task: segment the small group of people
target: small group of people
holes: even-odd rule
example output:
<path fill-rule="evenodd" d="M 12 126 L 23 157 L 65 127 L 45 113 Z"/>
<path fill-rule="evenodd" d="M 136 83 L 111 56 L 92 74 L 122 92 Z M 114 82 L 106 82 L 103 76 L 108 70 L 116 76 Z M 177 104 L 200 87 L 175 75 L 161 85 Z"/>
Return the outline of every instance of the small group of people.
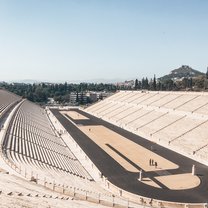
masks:
<path fill-rule="evenodd" d="M 157 162 L 152 159 L 149 160 L 149 165 L 151 166 L 155 166 L 156 169 L 158 165 Z"/>

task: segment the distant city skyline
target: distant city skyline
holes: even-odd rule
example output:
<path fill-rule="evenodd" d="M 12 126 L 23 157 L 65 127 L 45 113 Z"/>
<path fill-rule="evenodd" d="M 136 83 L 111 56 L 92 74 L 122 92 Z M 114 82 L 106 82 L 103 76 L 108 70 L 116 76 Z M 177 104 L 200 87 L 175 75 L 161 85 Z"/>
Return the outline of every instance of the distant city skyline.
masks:
<path fill-rule="evenodd" d="M 0 81 L 23 80 L 29 79 L 32 80 L 59 82 L 81 80 L 122 80 L 133 79 L 145 77 L 152 78 L 155 73 L 158 78 L 183 65 L 188 65 L 194 69 L 198 70 L 205 73 L 208 65 L 208 11 L 208 1 L 204 0 L 176 0 L 172 1 L 160 0 L 46 0 L 17 0 L 0 0 Z"/>

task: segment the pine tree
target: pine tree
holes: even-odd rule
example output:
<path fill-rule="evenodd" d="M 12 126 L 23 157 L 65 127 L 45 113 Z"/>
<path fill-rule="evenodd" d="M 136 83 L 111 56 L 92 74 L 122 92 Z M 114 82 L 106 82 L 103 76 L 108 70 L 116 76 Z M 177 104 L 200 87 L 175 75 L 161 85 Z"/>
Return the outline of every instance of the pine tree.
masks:
<path fill-rule="evenodd" d="M 138 81 L 138 79 L 136 79 L 135 82 L 135 87 L 134 85 L 135 90 L 137 90 L 139 86 Z"/>
<path fill-rule="evenodd" d="M 156 90 L 156 77 L 154 73 L 153 86 L 153 90 Z"/>
<path fill-rule="evenodd" d="M 144 89 L 145 89 L 145 80 L 143 76 L 142 81 L 141 88 Z"/>
<path fill-rule="evenodd" d="M 193 84 L 193 80 L 191 76 L 190 81 L 190 87 L 192 90 Z"/>
<path fill-rule="evenodd" d="M 149 89 L 149 81 L 147 77 L 146 76 L 145 83 L 145 89 Z"/>

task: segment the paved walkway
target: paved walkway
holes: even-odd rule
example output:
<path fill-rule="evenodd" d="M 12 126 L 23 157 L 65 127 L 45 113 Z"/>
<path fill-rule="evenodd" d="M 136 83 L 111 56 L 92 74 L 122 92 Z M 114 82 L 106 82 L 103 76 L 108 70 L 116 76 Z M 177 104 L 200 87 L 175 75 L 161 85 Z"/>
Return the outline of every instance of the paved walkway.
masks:
<path fill-rule="evenodd" d="M 109 181 L 119 187 L 127 191 L 144 196 L 157 199 L 170 201 L 190 203 L 204 203 L 208 201 L 208 167 L 170 150 L 149 141 L 132 133 L 120 128 L 79 110 L 72 110 L 90 119 L 74 119 L 69 116 L 70 119 L 79 126 L 101 125 L 117 133 L 142 146 L 149 150 L 154 151 L 154 152 L 179 166 L 177 169 L 171 169 L 162 173 L 159 171 L 149 171 L 147 172 L 143 170 L 143 177 L 152 179 L 157 184 L 161 186 L 161 188 L 157 188 L 144 183 L 138 180 L 139 176 L 138 173 L 128 171 L 120 165 L 120 163 L 115 160 L 85 134 L 77 127 L 73 124 L 56 109 L 50 109 L 65 128 L 76 141 L 83 150 Z M 185 174 L 190 173 L 193 163 L 195 166 L 197 175 L 201 181 L 200 185 L 195 188 L 183 190 L 171 190 L 156 178 L 162 175 L 179 174 Z M 123 155 L 117 150 L 109 145 L 109 147 L 122 157 L 137 168 L 142 169 L 139 167 Z M 175 182 L 177 183 L 177 178 Z"/>

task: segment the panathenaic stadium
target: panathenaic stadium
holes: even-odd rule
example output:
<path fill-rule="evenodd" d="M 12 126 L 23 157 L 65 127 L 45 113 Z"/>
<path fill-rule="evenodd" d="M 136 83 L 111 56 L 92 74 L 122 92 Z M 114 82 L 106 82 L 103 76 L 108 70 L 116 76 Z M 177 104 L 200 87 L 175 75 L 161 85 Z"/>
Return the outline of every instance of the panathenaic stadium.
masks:
<path fill-rule="evenodd" d="M 121 91 L 86 108 L 65 107 L 43 108 L 29 101 L 0 88 L 0 139 L 1 143 L 0 160 L 0 207 L 56 207 L 60 208 L 71 207 L 77 208 L 86 207 L 130 207 L 134 208 L 151 207 L 204 208 L 208 206 L 208 93 L 202 92 L 161 92 L 139 91 Z"/>

